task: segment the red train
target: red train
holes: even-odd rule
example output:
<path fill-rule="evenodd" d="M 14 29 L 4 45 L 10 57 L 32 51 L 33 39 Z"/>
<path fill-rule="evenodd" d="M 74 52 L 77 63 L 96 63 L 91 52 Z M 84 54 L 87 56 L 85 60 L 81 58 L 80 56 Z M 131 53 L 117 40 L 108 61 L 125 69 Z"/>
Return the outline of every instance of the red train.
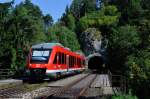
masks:
<path fill-rule="evenodd" d="M 42 79 L 46 77 L 47 78 L 59 77 L 65 75 L 71 74 L 83 71 L 85 68 L 85 58 L 84 56 L 71 51 L 67 48 L 63 47 L 61 44 L 57 43 L 43 43 L 41 44 L 33 45 L 31 49 L 27 60 L 27 67 L 29 71 L 30 75 L 31 76 L 35 78 L 42 78 Z"/>

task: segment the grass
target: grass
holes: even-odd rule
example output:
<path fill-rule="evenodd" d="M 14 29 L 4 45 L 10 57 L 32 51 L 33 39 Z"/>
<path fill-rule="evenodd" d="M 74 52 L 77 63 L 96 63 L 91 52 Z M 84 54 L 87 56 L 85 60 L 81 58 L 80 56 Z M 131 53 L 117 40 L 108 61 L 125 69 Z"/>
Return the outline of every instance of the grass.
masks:
<path fill-rule="evenodd" d="M 2 84 L 0 85 L 0 89 L 10 88 L 14 88 L 19 86 L 21 89 L 22 87 L 25 92 L 29 92 L 35 90 L 39 88 L 44 87 L 48 85 L 48 82 L 43 82 L 45 83 L 26 83 L 17 85 L 12 83 L 6 84 Z"/>
<path fill-rule="evenodd" d="M 33 84 L 25 83 L 23 86 L 24 90 L 27 92 L 35 90 L 39 88 L 40 88 L 44 87 L 48 85 L 48 82 L 43 82 L 45 83 L 39 83 Z"/>

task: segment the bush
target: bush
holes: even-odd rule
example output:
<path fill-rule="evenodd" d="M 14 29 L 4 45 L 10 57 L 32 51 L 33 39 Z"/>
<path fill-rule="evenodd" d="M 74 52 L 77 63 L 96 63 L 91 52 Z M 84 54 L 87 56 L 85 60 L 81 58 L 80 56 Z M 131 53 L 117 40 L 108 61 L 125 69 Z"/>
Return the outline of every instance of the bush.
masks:
<path fill-rule="evenodd" d="M 137 97 L 131 94 L 131 92 L 130 90 L 128 94 L 120 94 L 116 96 L 113 96 L 112 99 L 139 99 Z"/>

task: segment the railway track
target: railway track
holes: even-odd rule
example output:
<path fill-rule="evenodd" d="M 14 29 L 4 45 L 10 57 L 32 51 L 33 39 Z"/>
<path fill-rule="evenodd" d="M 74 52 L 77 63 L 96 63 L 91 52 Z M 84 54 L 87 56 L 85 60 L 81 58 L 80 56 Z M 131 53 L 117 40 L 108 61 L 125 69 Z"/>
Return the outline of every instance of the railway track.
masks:
<path fill-rule="evenodd" d="M 95 79 L 96 79 L 97 75 L 95 74 L 89 74 L 85 76 L 84 77 L 77 80 L 73 82 L 68 85 L 58 89 L 57 90 L 56 92 L 52 94 L 47 97 L 43 97 L 46 99 L 49 98 L 47 99 L 52 98 L 73 98 L 78 99 L 78 98 L 83 96 L 86 91 L 90 86 Z"/>
<path fill-rule="evenodd" d="M 63 84 L 64 82 L 59 81 L 55 83 L 58 83 L 53 85 L 53 83 L 51 86 L 47 86 L 47 89 L 50 91 L 46 92 L 43 90 L 45 92 L 40 92 L 44 94 L 40 94 L 42 95 L 34 98 L 38 99 L 42 99 L 40 98 L 44 99 L 55 98 L 57 97 L 58 98 L 57 96 L 59 96 L 63 95 L 63 93 L 68 91 L 68 89 L 69 91 L 71 87 L 78 83 L 82 80 L 88 77 L 90 74 L 83 74 L 79 75 L 81 77 L 76 78 L 77 76 L 74 77 L 75 78 L 77 79 L 73 79 L 73 77 L 72 77 L 68 78 L 69 80 L 73 80 L 67 83 L 66 81 L 67 84 Z M 65 81 L 66 80 L 67 82 L 67 79 L 66 79 L 62 80 Z"/>
<path fill-rule="evenodd" d="M 36 99 L 46 98 L 53 95 L 57 93 L 60 93 L 64 91 L 64 89 L 63 89 L 64 87 L 57 87 L 47 86 L 47 85 L 41 88 L 39 88 L 35 90 L 28 92 L 28 91 L 25 87 L 24 85 L 20 85 L 15 87 L 13 87 L 15 86 L 11 87 L 0 89 L 0 99 L 10 98 L 29 99 L 38 98 Z M 84 74 L 86 75 L 78 74 L 80 75 L 77 75 L 69 77 L 55 81 L 50 82 L 48 83 L 53 83 L 60 82 L 61 84 L 61 80 L 64 80 L 65 82 L 66 79 L 71 80 L 74 76 L 74 78 L 78 78 L 78 79 L 74 79 L 73 82 L 75 83 L 67 84 L 66 83 L 67 87 L 66 85 L 65 88 L 66 91 L 68 87 L 69 89 L 69 86 L 71 86 L 79 81 L 79 79 L 82 79 L 86 76 L 88 75 Z M 81 75 L 81 78 L 80 76 Z"/>
<path fill-rule="evenodd" d="M 20 98 L 22 97 L 17 94 L 21 94 L 25 92 L 23 86 L 22 85 L 20 86 L 15 87 L 3 88 L 5 89 L 0 89 L 0 99 L 7 98 Z"/>
<path fill-rule="evenodd" d="M 105 78 L 109 78 L 104 76 L 106 75 L 95 74 L 89 73 L 85 73 L 87 74 L 81 74 L 77 75 L 62 79 L 52 82 L 46 86 L 37 89 L 29 92 L 25 91 L 23 86 L 19 86 L 14 88 L 0 89 L 0 99 L 7 98 L 11 98 L 28 99 L 48 99 L 69 98 L 76 99 L 81 98 L 85 98 L 93 96 L 102 96 L 104 91 L 102 89 L 106 90 L 107 94 L 109 89 L 102 88 L 102 86 L 105 87 L 105 86 L 111 88 L 111 87 L 107 80 L 109 79 L 103 79 Z"/>

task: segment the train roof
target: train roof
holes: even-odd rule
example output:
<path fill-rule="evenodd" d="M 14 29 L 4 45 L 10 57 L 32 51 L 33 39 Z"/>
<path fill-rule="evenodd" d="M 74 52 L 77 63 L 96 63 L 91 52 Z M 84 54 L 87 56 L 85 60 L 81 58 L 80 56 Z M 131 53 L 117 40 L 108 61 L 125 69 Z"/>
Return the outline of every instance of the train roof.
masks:
<path fill-rule="evenodd" d="M 50 49 L 54 47 L 55 46 L 59 46 L 64 47 L 59 43 L 40 43 L 42 44 L 37 44 L 32 46 L 33 49 L 40 49 L 38 48 Z"/>
<path fill-rule="evenodd" d="M 51 49 L 55 46 L 60 46 L 67 50 L 72 51 L 68 48 L 63 46 L 62 44 L 58 43 L 40 43 L 42 44 L 37 44 L 32 46 L 31 48 L 34 49 L 41 49 L 39 48 L 47 49 Z M 80 55 L 84 56 L 83 52 L 81 55 L 81 52 L 73 52 L 75 53 L 79 55 Z"/>

